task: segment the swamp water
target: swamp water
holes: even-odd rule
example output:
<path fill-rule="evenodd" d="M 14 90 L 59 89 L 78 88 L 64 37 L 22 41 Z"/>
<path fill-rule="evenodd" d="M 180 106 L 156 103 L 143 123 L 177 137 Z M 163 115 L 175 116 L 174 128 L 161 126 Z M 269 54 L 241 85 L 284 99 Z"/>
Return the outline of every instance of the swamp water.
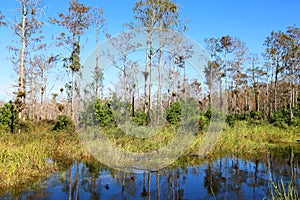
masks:
<path fill-rule="evenodd" d="M 300 162 L 300 150 L 299 145 L 295 147 L 284 147 L 275 149 L 264 155 L 257 158 L 251 159 L 240 158 L 233 156 L 228 156 L 217 158 L 212 158 L 202 159 L 195 157 L 183 157 L 171 166 L 156 172 L 141 171 L 129 174 L 107 168 L 97 161 L 81 162 L 76 161 L 66 166 L 65 171 L 53 173 L 49 178 L 37 181 L 34 185 L 25 189 L 13 189 L 0 199 L 79 199 L 83 200 L 88 199 L 156 199 L 156 200 L 173 199 L 271 199 L 272 195 L 270 190 L 274 189 L 274 184 L 278 183 L 288 188 L 288 185 L 293 186 L 299 193 L 300 181 L 300 170 L 299 166 Z"/>

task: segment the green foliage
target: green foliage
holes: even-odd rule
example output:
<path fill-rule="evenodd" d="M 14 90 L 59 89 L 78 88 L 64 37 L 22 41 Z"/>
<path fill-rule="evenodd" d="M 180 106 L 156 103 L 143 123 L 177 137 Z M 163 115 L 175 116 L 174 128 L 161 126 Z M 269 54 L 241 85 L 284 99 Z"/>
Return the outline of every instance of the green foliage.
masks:
<path fill-rule="evenodd" d="M 209 121 L 209 119 L 207 115 L 201 112 L 197 109 L 194 108 L 198 106 L 197 105 L 194 101 L 195 100 L 188 100 L 184 102 L 181 102 L 178 101 L 170 105 L 165 111 L 166 119 L 170 124 L 177 125 L 180 123 L 185 129 L 192 128 L 194 132 L 194 128 L 197 127 L 198 130 L 203 130 L 207 125 Z"/>
<path fill-rule="evenodd" d="M 263 118 L 263 116 L 261 112 L 257 111 L 251 111 L 250 114 L 250 118 L 256 120 L 262 120 Z"/>
<path fill-rule="evenodd" d="M 12 131 L 11 130 L 12 127 L 14 131 L 15 130 L 18 128 L 19 124 L 18 115 L 18 111 L 16 107 L 11 104 L 4 104 L 3 107 L 0 108 L 0 129 L 4 130 L 6 132 Z"/>
<path fill-rule="evenodd" d="M 291 124 L 291 120 L 289 110 L 285 109 L 272 113 L 269 119 L 269 122 L 273 125 L 277 127 L 283 128 L 287 128 L 289 124 L 290 126 Z"/>
<path fill-rule="evenodd" d="M 263 117 L 261 112 L 253 111 L 249 112 L 251 113 L 244 112 L 242 113 L 235 113 L 237 114 L 232 113 L 227 115 L 226 118 L 226 122 L 229 126 L 233 127 L 237 121 L 246 121 L 251 123 L 252 124 L 257 124 L 257 125 L 262 123 Z"/>
<path fill-rule="evenodd" d="M 112 112 L 113 116 L 115 122 L 119 124 L 123 124 L 127 122 L 126 121 L 132 117 L 131 104 L 128 102 L 123 102 L 115 95 L 113 95 L 113 96 L 110 103 L 110 108 Z"/>
<path fill-rule="evenodd" d="M 82 127 L 99 125 L 99 123 L 97 119 L 96 112 L 96 103 L 93 101 L 85 103 L 87 104 L 85 111 L 81 113 L 80 118 L 79 126 Z"/>
<path fill-rule="evenodd" d="M 293 126 L 300 127 L 300 106 L 298 106 L 294 108 L 293 111 L 294 116 L 291 122 L 291 123 Z"/>
<path fill-rule="evenodd" d="M 235 118 L 234 114 L 228 114 L 226 117 L 226 122 L 230 127 L 234 127 L 235 123 Z"/>
<path fill-rule="evenodd" d="M 135 111 L 135 115 L 132 119 L 132 121 L 138 125 L 139 126 L 144 126 L 148 125 L 149 121 L 149 117 L 147 113 L 140 111 Z"/>
<path fill-rule="evenodd" d="M 246 112 L 242 112 L 244 113 L 237 113 L 234 115 L 236 120 L 242 121 L 246 121 L 250 119 L 250 114 Z"/>
<path fill-rule="evenodd" d="M 114 125 L 114 118 L 113 113 L 111 107 L 111 103 L 108 101 L 104 102 L 100 100 L 97 100 L 95 107 L 95 113 L 96 117 L 99 122 L 101 127 L 110 126 Z"/>
<path fill-rule="evenodd" d="M 258 111 L 251 111 L 250 114 L 249 124 L 254 125 L 256 126 L 261 125 L 265 123 L 264 118 L 262 113 Z"/>
<path fill-rule="evenodd" d="M 52 129 L 52 131 L 65 131 L 70 133 L 74 133 L 75 131 L 75 126 L 73 120 L 69 117 L 65 115 L 59 115 L 56 120 Z"/>
<path fill-rule="evenodd" d="M 208 124 L 209 120 L 208 119 L 205 115 L 206 114 L 200 113 L 199 118 L 199 126 L 200 130 L 206 129 L 205 128 Z"/>
<path fill-rule="evenodd" d="M 166 119 L 169 123 L 174 124 L 178 124 L 181 120 L 181 104 L 178 100 L 177 102 L 173 103 L 167 108 L 165 114 L 166 112 Z"/>
<path fill-rule="evenodd" d="M 207 116 L 207 119 L 211 120 L 212 119 L 216 121 L 224 121 L 225 119 L 225 114 L 218 110 L 219 109 L 213 108 L 210 108 L 210 110 L 209 108 L 205 114 L 206 118 Z"/>
<path fill-rule="evenodd" d="M 300 126 L 300 114 L 299 109 L 295 108 L 293 110 L 294 116 L 295 117 L 291 118 L 290 111 L 290 109 L 283 109 L 273 113 L 271 115 L 269 118 L 269 122 L 273 125 L 282 128 L 287 128 L 290 126 Z"/>

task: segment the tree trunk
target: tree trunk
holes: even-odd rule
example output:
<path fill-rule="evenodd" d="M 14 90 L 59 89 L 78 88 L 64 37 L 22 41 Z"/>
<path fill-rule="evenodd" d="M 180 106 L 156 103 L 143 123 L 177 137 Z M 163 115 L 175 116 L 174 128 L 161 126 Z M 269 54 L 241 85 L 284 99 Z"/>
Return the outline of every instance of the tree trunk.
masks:
<path fill-rule="evenodd" d="M 145 69 L 144 74 L 143 72 L 145 82 L 144 87 L 144 111 L 146 114 L 147 110 L 147 85 L 148 73 L 147 69 L 148 70 L 147 68 L 148 64 L 148 42 L 147 40 L 146 49 L 146 58 L 145 65 Z"/>
<path fill-rule="evenodd" d="M 290 117 L 292 122 L 294 116 L 293 112 L 294 102 L 294 82 L 295 78 L 294 73 L 294 66 L 292 63 L 292 72 L 291 77 L 292 75 L 291 79 L 292 79 L 290 83 L 291 85 L 290 84 L 291 89 L 290 100 Z"/>
<path fill-rule="evenodd" d="M 279 68 L 279 64 L 277 59 L 276 61 L 276 65 L 275 76 L 274 91 L 274 110 L 276 113 L 277 109 L 277 84 L 278 80 Z"/>
<path fill-rule="evenodd" d="M 186 69 L 186 65 L 184 59 L 183 61 L 184 75 L 183 85 L 184 95 L 184 100 L 186 100 L 187 94 L 187 82 Z"/>
<path fill-rule="evenodd" d="M 77 84 L 78 82 L 77 89 L 77 96 L 78 94 L 76 101 L 76 105 L 77 109 L 76 110 L 75 122 L 77 125 L 79 118 L 79 114 L 81 111 L 81 74 L 82 76 L 81 71 L 81 58 L 80 47 L 81 49 L 80 44 L 80 38 L 78 41 L 79 49 L 78 56 L 78 60 L 79 68 L 77 76 Z"/>
<path fill-rule="evenodd" d="M 220 111 L 223 112 L 223 98 L 222 83 L 222 79 L 220 76 L 219 85 L 220 99 Z"/>
<path fill-rule="evenodd" d="M 127 99 L 126 100 L 127 90 L 127 76 L 126 72 L 127 74 L 126 68 L 127 56 L 126 54 L 122 55 L 124 56 L 123 69 L 124 82 L 124 86 L 123 90 L 124 89 L 123 97 L 124 103 Z"/>
<path fill-rule="evenodd" d="M 163 45 L 161 29 L 160 30 L 159 36 L 160 38 L 159 55 L 158 72 L 158 88 L 157 105 L 157 123 L 161 122 L 160 121 L 160 116 L 162 112 L 162 60 L 163 56 L 162 45 Z M 161 21 L 160 23 L 160 28 L 161 26 Z"/>
<path fill-rule="evenodd" d="M 20 62 L 20 68 L 19 87 L 19 92 L 18 97 L 20 104 L 21 102 L 21 109 L 19 113 L 19 119 L 24 119 L 25 117 L 25 111 L 22 107 L 25 106 L 26 92 L 26 72 L 25 59 L 26 39 L 27 19 L 28 10 L 27 9 L 27 5 L 28 1 L 27 0 L 23 0 L 22 4 L 23 8 L 22 13 L 22 33 L 21 40 L 22 44 Z"/>
<path fill-rule="evenodd" d="M 152 80 L 153 62 L 153 55 L 152 38 L 152 33 L 150 33 L 149 43 L 150 47 L 149 45 L 150 50 L 149 55 L 149 77 L 150 75 L 149 80 L 150 78 L 149 83 L 149 87 L 148 104 L 148 112 L 150 123 L 152 120 L 152 113 L 151 115 L 152 109 L 152 83 L 153 85 Z"/>
<path fill-rule="evenodd" d="M 208 67 L 209 65 L 209 73 L 210 71 L 209 76 L 209 108 L 211 108 L 212 102 L 212 83 L 213 85 L 212 80 L 212 75 L 213 77 L 212 72 L 212 66 L 213 68 L 212 63 L 209 63 Z M 221 88 L 220 90 L 221 93 Z M 221 87 L 221 85 L 219 86 Z"/>
<path fill-rule="evenodd" d="M 74 103 L 75 99 L 75 73 L 73 69 L 72 72 L 72 84 L 71 88 L 72 86 L 71 91 L 72 89 L 71 96 L 72 96 L 71 99 L 71 115 L 73 120 L 75 120 L 74 110 L 75 106 L 75 101 Z"/>
<path fill-rule="evenodd" d="M 293 84 L 291 80 L 290 83 L 290 89 L 291 87 L 290 96 L 289 104 L 290 110 L 290 118 L 292 122 L 293 118 Z"/>
<path fill-rule="evenodd" d="M 271 109 L 270 100 L 269 89 L 269 85 L 267 82 L 266 93 L 266 98 L 264 98 L 264 105 L 265 115 L 264 117 L 266 120 L 267 116 L 270 116 L 270 109 L 271 111 L 270 107 Z"/>
<path fill-rule="evenodd" d="M 97 23 L 96 32 L 96 58 L 95 73 L 96 78 L 95 81 L 95 94 L 96 100 L 99 96 L 99 84 L 98 86 L 99 82 L 99 62 L 98 43 L 99 27 Z"/>
<path fill-rule="evenodd" d="M 135 117 L 135 101 L 134 94 L 135 90 L 133 89 L 131 93 L 132 95 L 131 94 L 132 104 L 132 117 Z"/>

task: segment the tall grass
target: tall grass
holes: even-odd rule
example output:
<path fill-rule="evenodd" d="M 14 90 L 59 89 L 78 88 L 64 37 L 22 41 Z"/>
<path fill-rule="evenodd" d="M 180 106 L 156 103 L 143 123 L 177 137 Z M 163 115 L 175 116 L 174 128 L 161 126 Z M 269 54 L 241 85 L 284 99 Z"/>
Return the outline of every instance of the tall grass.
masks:
<path fill-rule="evenodd" d="M 60 158 L 63 160 L 74 160 L 88 155 L 77 137 L 64 132 L 56 133 L 51 133 L 44 132 L 40 133 L 33 133 L 11 134 L 1 133 L 0 138 L 0 191 L 17 186 L 22 185 L 29 181 L 33 180 L 39 177 L 43 177 L 52 172 L 59 169 L 60 166 L 54 161 Z"/>
<path fill-rule="evenodd" d="M 271 182 L 271 186 L 269 188 L 271 195 L 271 199 L 274 200 L 299 200 L 299 193 L 297 185 L 293 184 L 293 182 L 289 182 L 288 184 L 285 184 L 282 179 L 280 183 L 277 183 Z"/>
<path fill-rule="evenodd" d="M 214 152 L 216 153 L 220 153 L 240 156 L 246 154 L 250 155 L 266 153 L 269 149 L 275 147 L 279 145 L 296 143 L 296 139 L 300 137 L 300 132 L 299 128 L 283 129 L 267 124 L 263 125 L 256 126 L 242 122 L 238 122 L 235 126 L 231 128 L 227 127 L 221 134 L 217 144 L 216 144 Z"/>
<path fill-rule="evenodd" d="M 39 177 L 43 177 L 54 171 L 62 168 L 76 160 L 90 159 L 90 157 L 77 135 L 64 132 L 51 132 L 46 128 L 27 133 L 16 134 L 0 133 L 0 191 L 4 191 L 12 187 L 26 184 L 26 183 Z M 241 156 L 265 153 L 269 149 L 283 142 L 294 142 L 300 138 L 300 131 L 297 129 L 282 129 L 267 125 L 253 126 L 241 122 L 232 127 L 227 127 L 222 131 L 216 144 L 210 153 L 212 156 L 217 155 L 225 155 L 223 154 Z M 106 136 L 118 146 L 126 150 L 134 152 L 148 152 L 158 150 L 171 142 L 176 133 L 176 127 L 168 125 L 163 128 L 155 135 L 147 139 L 135 138 L 127 135 L 116 129 L 110 129 L 106 130 Z M 200 132 L 195 138 L 192 144 L 185 154 L 197 154 L 203 145 L 204 135 Z"/>

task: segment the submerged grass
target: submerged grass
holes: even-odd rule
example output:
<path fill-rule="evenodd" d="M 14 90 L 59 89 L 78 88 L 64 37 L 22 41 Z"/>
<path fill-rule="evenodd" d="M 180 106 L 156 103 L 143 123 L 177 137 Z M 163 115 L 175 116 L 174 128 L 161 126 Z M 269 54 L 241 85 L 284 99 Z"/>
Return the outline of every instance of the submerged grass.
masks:
<path fill-rule="evenodd" d="M 54 171 L 62 169 L 66 162 L 70 164 L 75 160 L 89 159 L 91 157 L 76 134 L 64 132 L 50 132 L 48 128 L 43 130 L 36 130 L 30 133 L 12 134 L 4 133 L 0 133 L 0 191 L 6 191 L 13 187 L 25 185 L 29 182 L 39 177 L 43 177 L 49 175 Z M 278 128 L 268 125 L 253 126 L 243 122 L 239 122 L 233 127 L 225 127 L 215 145 L 208 154 L 212 157 L 215 155 L 233 155 L 245 157 L 245 155 L 257 155 L 265 153 L 269 149 L 283 143 L 295 143 L 300 137 L 300 133 L 299 128 L 283 129 Z M 176 127 L 168 125 L 163 128 L 155 135 L 149 138 L 142 139 L 129 136 L 116 129 L 109 129 L 104 132 L 108 138 L 120 147 L 126 150 L 134 152 L 148 152 L 157 150 L 171 142 L 176 133 Z M 197 155 L 203 146 L 204 137 L 204 133 L 199 133 L 186 153 L 188 155 Z"/>

